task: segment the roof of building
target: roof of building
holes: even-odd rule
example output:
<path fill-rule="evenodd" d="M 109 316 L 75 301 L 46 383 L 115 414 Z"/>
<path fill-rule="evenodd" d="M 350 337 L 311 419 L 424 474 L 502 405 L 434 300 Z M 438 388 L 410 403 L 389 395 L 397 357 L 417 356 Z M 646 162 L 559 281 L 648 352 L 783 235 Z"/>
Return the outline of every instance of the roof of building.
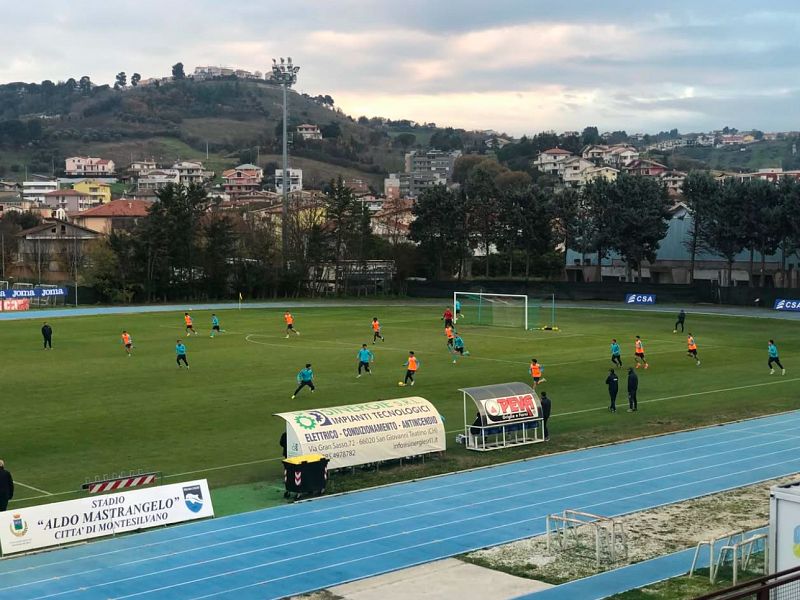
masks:
<path fill-rule="evenodd" d="M 147 216 L 149 207 L 152 203 L 142 200 L 138 200 L 118 199 L 96 207 L 91 208 L 78 214 L 79 217 L 92 217 L 96 218 L 107 217 L 143 217 Z"/>
<path fill-rule="evenodd" d="M 98 235 L 102 235 L 101 233 L 85 227 L 56 218 L 49 218 L 41 223 L 40 225 L 21 231 L 15 235 L 18 237 L 25 237 L 29 235 L 41 232 L 51 228 L 55 225 L 62 225 L 88 233 Z"/>
<path fill-rule="evenodd" d="M 72 189 L 66 189 L 62 190 L 56 190 L 44 193 L 43 196 L 54 197 L 75 197 L 92 198 L 92 196 L 88 194 Z"/>
<path fill-rule="evenodd" d="M 566 150 L 559 148 L 551 148 L 553 149 L 549 149 L 542 152 L 544 154 L 550 154 L 567 155 L 571 155 L 572 153 Z"/>
<path fill-rule="evenodd" d="M 234 169 L 239 170 L 258 170 L 261 168 L 257 166 L 249 163 L 244 164 L 239 165 Z"/>

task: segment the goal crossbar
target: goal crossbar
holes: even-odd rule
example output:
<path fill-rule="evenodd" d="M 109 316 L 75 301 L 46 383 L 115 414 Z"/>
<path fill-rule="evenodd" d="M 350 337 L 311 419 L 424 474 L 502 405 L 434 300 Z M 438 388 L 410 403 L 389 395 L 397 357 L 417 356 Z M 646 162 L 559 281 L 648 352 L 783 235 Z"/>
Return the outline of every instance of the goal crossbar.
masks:
<path fill-rule="evenodd" d="M 528 296 L 519 294 L 506 294 L 460 291 L 453 291 L 453 309 L 455 313 L 455 321 L 457 322 L 460 315 L 458 308 L 460 304 L 460 299 L 477 299 L 479 311 L 483 306 L 492 307 L 502 306 L 510 308 L 519 307 L 523 312 L 523 325 L 526 331 L 529 329 L 528 315 Z"/>

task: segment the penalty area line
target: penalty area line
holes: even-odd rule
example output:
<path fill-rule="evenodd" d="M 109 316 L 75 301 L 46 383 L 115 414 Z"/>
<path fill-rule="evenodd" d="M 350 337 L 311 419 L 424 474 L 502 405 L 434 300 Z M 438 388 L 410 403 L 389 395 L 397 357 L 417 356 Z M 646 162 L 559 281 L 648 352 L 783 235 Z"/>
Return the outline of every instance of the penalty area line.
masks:
<path fill-rule="evenodd" d="M 54 494 L 45 490 L 29 485 L 17 480 L 14 481 L 15 484 L 37 492 L 46 496 L 50 496 L 54 495 Z M 19 500 L 25 500 L 23 498 Z"/>

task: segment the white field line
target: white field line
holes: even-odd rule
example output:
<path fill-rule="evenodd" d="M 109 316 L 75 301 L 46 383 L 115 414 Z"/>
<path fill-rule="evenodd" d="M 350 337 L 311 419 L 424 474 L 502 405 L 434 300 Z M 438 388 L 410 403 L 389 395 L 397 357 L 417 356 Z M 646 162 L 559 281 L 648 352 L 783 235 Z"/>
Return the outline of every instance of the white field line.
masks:
<path fill-rule="evenodd" d="M 17 485 L 30 489 L 46 496 L 50 496 L 54 495 L 54 494 L 45 490 L 29 485 L 17 480 L 13 482 Z M 26 499 L 21 499 L 24 500 Z"/>

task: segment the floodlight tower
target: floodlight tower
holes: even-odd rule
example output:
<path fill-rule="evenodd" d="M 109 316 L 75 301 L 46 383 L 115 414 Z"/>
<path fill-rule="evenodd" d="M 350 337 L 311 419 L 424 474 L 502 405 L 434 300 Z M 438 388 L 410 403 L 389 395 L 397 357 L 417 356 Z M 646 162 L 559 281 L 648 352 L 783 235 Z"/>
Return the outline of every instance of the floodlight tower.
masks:
<path fill-rule="evenodd" d="M 301 67 L 293 65 L 291 57 L 285 59 L 280 57 L 280 62 L 273 58 L 271 80 L 282 86 L 283 98 L 283 120 L 282 128 L 283 132 L 282 199 L 282 261 L 285 270 L 287 265 L 288 249 L 288 213 L 289 209 L 288 190 L 290 180 L 288 173 L 287 101 L 287 89 L 297 81 L 297 73 Z"/>

